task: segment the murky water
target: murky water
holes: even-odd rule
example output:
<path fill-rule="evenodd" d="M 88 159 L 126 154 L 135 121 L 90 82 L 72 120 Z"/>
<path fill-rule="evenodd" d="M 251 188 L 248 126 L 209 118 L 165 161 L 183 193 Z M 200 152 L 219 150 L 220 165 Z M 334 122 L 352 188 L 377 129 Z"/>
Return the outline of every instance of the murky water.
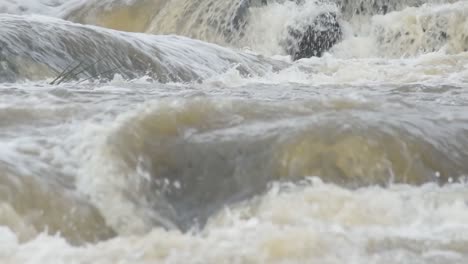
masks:
<path fill-rule="evenodd" d="M 305 1 L 301 4 L 289 1 L 251 1 L 245 12 L 243 1 L 180 0 L 102 1 L 0 1 L 0 169 L 0 263 L 402 263 L 467 263 L 468 251 L 468 3 L 464 1 Z M 337 12 L 344 29 L 343 39 L 322 57 L 291 61 L 283 47 L 287 25 L 297 25 L 324 11 Z M 58 84 L 51 84 L 64 68 L 76 66 L 84 70 Z"/>

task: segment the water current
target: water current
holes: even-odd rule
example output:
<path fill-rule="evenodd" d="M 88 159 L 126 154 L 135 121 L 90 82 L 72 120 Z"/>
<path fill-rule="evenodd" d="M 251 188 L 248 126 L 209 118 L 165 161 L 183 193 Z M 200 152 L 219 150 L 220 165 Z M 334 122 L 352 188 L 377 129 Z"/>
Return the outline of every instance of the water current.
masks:
<path fill-rule="evenodd" d="M 468 2 L 460 0 L 296 0 L 0 0 L 0 263 L 226 263 L 417 264 L 468 263 Z M 320 56 L 293 60 L 286 45 L 291 42 L 291 31 L 306 28 L 323 14 L 332 14 L 340 26 L 340 39 Z"/>

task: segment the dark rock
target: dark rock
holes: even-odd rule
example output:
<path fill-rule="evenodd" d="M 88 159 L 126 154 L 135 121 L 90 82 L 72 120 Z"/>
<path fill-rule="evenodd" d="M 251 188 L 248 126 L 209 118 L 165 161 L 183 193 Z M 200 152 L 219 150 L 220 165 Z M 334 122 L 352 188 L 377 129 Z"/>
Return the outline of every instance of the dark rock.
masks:
<path fill-rule="evenodd" d="M 342 39 L 342 30 L 337 17 L 335 13 L 324 13 L 319 15 L 313 20 L 311 24 L 299 27 L 288 26 L 288 35 L 285 42 L 285 48 L 288 54 L 292 56 L 293 60 L 315 56 L 319 57 L 321 56 L 338 42 Z"/>
<path fill-rule="evenodd" d="M 288 26 L 288 33 L 283 44 L 287 52 L 295 60 L 308 57 L 317 56 L 322 56 L 324 52 L 328 51 L 331 47 L 341 40 L 342 36 L 342 30 L 336 14 L 328 12 L 321 14 L 309 22 L 299 26 L 294 25 Z M 230 25 L 224 33 L 229 42 L 233 36 L 242 35 L 243 30 L 247 22 L 250 8 L 266 5 L 278 1 L 276 0 L 241 0 L 237 8 L 230 21 Z M 286 0 L 295 2 L 299 5 L 304 4 L 304 0 Z"/>

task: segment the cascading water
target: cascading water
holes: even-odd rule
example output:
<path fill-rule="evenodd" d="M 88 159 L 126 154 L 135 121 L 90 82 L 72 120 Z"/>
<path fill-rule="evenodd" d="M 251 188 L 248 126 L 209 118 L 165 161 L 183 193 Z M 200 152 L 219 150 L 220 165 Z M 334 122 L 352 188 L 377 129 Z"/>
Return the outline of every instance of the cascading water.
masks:
<path fill-rule="evenodd" d="M 467 263 L 468 259 L 468 107 L 468 2 L 453 0 L 297 0 L 104 0 L 0 0 L 0 263 L 369 263 Z"/>

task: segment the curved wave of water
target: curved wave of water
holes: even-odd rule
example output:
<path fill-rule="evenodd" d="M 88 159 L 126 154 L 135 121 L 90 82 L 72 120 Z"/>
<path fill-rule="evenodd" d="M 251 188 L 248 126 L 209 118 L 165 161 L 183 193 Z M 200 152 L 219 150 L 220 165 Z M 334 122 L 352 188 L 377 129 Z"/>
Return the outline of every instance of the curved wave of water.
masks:
<path fill-rule="evenodd" d="M 444 184 L 462 178 L 468 174 L 468 168 L 465 164 L 466 127 L 455 128 L 444 119 L 434 118 L 431 110 L 422 116 L 408 109 L 401 112 L 396 105 L 388 105 L 385 115 L 395 110 L 393 118 L 384 117 L 375 103 L 361 103 L 344 100 L 330 101 L 324 105 L 317 101 L 308 101 L 291 108 L 286 104 L 244 103 L 240 101 L 225 101 L 217 103 L 204 99 L 159 102 L 154 106 L 148 105 L 119 121 L 117 127 L 113 129 L 88 162 L 91 171 L 98 171 L 104 183 L 92 187 L 86 183 L 81 190 L 91 195 L 107 193 L 113 197 L 117 196 L 131 205 L 130 213 L 119 210 L 108 211 L 123 227 L 114 226 L 117 230 L 130 228 L 141 219 L 151 227 L 155 224 L 186 229 L 198 223 L 203 224 L 210 215 L 229 203 L 240 201 L 263 192 L 270 183 L 277 181 L 294 181 L 310 175 L 320 175 L 324 181 L 353 188 L 378 184 L 384 186 L 395 183 L 418 184 L 433 182 Z M 111 207 L 109 198 L 94 199 L 104 213 Z M 86 170 L 84 179 L 97 176 Z M 147 212 L 159 213 L 154 216 Z M 121 218 L 128 219 L 123 224 Z M 115 181 L 118 185 L 108 184 Z"/>

